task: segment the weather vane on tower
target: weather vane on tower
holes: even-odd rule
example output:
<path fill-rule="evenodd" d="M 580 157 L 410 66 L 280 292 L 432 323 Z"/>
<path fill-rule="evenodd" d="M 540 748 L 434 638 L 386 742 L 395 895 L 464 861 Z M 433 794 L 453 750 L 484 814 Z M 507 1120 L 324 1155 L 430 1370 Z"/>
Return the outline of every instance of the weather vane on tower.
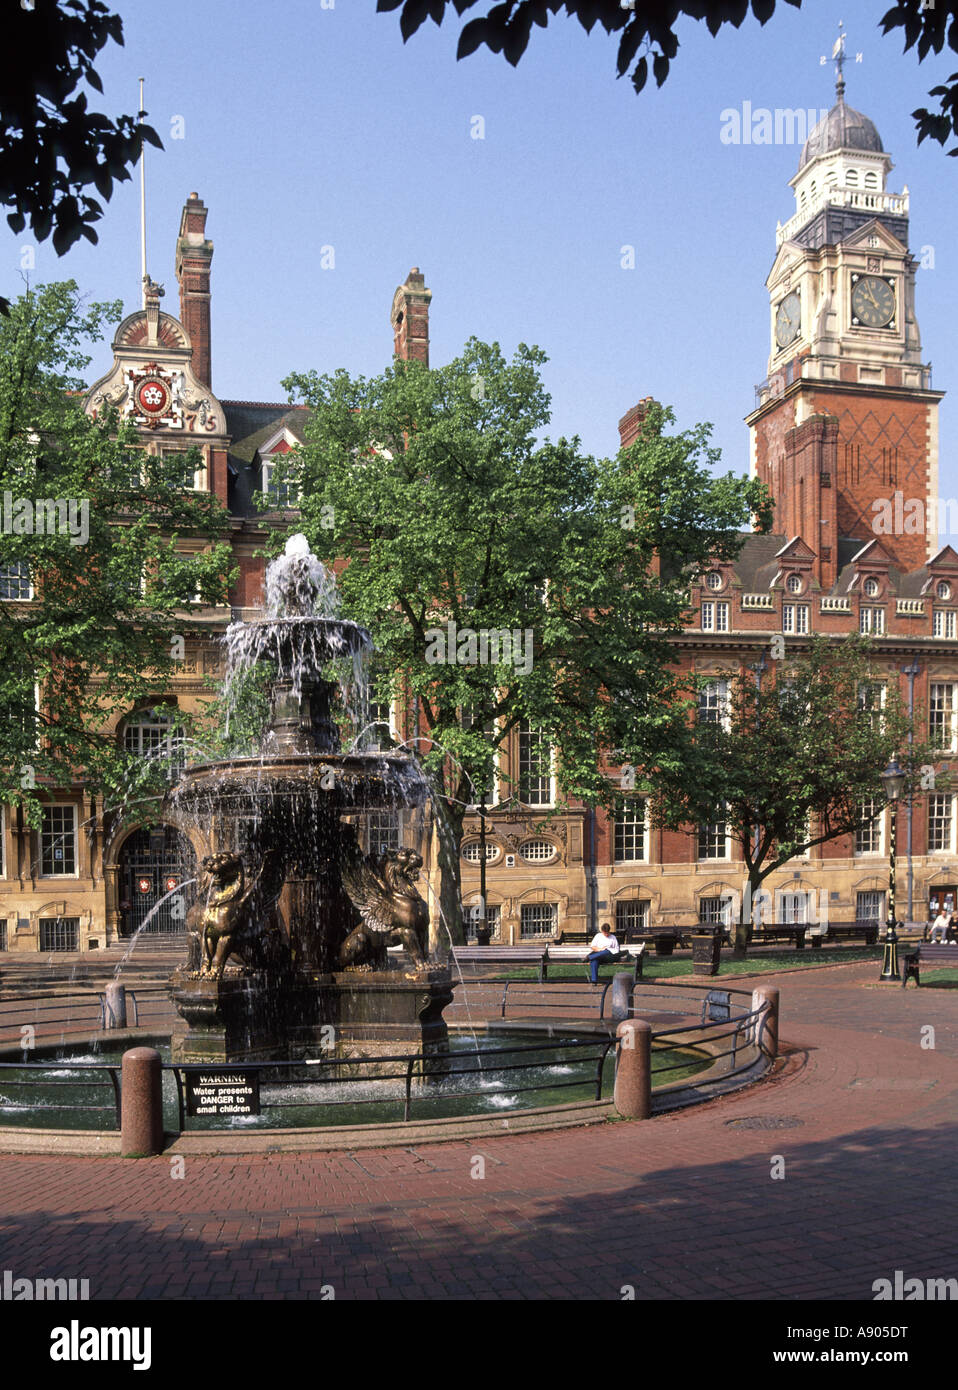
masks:
<path fill-rule="evenodd" d="M 835 63 L 836 75 L 836 91 L 838 102 L 842 103 L 844 99 L 845 83 L 843 71 L 844 65 L 847 60 L 846 43 L 847 38 L 842 20 L 839 20 L 839 34 L 833 46 L 831 58 Z M 855 63 L 863 62 L 863 52 L 855 52 Z M 830 59 L 823 54 L 820 58 L 820 65 L 824 66 Z"/>

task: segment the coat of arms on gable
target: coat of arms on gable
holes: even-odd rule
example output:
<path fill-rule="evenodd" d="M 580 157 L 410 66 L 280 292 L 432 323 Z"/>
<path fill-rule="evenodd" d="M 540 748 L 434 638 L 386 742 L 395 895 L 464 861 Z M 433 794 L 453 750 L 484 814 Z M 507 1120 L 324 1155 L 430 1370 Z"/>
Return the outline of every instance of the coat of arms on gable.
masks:
<path fill-rule="evenodd" d="M 189 393 L 183 371 L 168 371 L 154 361 L 123 371 L 121 379 L 93 396 L 91 403 L 94 418 L 102 409 L 114 406 L 137 427 L 152 430 L 162 428 L 188 432 L 215 432 L 219 426 L 211 397 Z"/>

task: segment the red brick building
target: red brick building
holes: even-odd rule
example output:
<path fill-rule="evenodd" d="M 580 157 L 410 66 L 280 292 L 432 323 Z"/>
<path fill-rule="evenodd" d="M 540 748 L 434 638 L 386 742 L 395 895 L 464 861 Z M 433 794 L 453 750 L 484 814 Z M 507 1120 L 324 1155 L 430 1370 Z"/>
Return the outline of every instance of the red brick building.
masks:
<path fill-rule="evenodd" d="M 775 259 L 768 278 L 770 347 L 766 373 L 749 416 L 752 472 L 769 483 L 776 503 L 774 535 L 747 535 L 738 561 L 711 566 L 692 595 L 696 619 L 674 645 L 681 663 L 708 682 L 702 693 L 704 715 L 720 710 L 728 674 L 755 664 L 777 636 L 786 650 L 799 649 L 810 633 L 870 632 L 883 678 L 922 708 L 945 761 L 958 750 L 958 554 L 939 544 L 937 526 L 952 520 L 938 502 L 938 403 L 916 322 L 917 261 L 908 249 L 908 195 L 886 189 L 891 162 L 871 121 L 845 105 L 841 86 L 837 104 L 809 138 L 792 182 L 796 212 L 777 230 Z M 188 644 L 180 678 L 121 719 L 116 731 L 131 749 L 147 752 L 168 736 L 169 707 L 195 708 L 221 665 L 218 638 L 230 620 L 260 607 L 266 529 L 295 519 L 291 495 L 272 478 L 276 461 L 303 440 L 304 409 L 214 395 L 210 312 L 213 244 L 207 239 L 205 205 L 192 193 L 184 206 L 175 252 L 180 318 L 161 312 L 159 286 L 148 284 L 143 308 L 129 315 L 116 332 L 112 366 L 88 393 L 88 411 L 112 402 L 139 425 L 147 450 L 176 451 L 198 443 L 203 463 L 186 485 L 216 494 L 228 507 L 238 579 L 228 608 L 193 606 L 188 618 L 200 635 Z M 491 803 L 487 819 L 487 899 L 497 933 L 503 941 L 589 930 L 607 916 L 622 930 L 726 916 L 743 886 L 743 871 L 720 825 L 667 834 L 650 829 L 641 797 L 618 819 L 571 808 L 547 821 L 556 791 L 537 732 L 521 727 L 501 754 L 499 783 L 518 793 L 519 808 Z M 105 838 L 92 800 L 79 785 L 53 797 L 41 832 L 3 822 L 0 948 L 19 951 L 90 948 L 129 934 L 171 881 L 189 870 L 190 846 L 152 810 Z M 827 914 L 840 921 L 885 914 L 888 815 L 860 834 L 832 842 L 781 870 L 770 882 L 777 918 Z M 911 833 L 914 914 L 958 892 L 958 828 L 955 796 L 930 792 L 914 799 Z M 428 363 L 431 290 L 416 267 L 396 291 L 390 311 L 394 353 Z M 462 864 L 465 902 L 478 897 L 478 820 L 467 822 Z M 418 834 L 416 826 L 383 817 L 368 829 L 372 844 L 388 847 Z M 401 739 L 413 733 L 408 710 L 379 708 L 377 715 Z M 646 403 L 640 401 L 618 423 L 623 446 L 633 440 Z M 69 851 L 55 862 L 49 852 L 54 838 Z M 276 504 L 265 516 L 255 503 L 259 493 Z"/>

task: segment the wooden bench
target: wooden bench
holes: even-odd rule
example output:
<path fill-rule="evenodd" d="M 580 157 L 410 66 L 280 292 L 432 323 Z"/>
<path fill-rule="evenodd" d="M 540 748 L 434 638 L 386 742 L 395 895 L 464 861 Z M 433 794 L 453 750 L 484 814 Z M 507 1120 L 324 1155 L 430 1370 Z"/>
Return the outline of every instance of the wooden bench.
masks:
<path fill-rule="evenodd" d="M 680 947 L 687 947 L 689 943 L 686 938 L 692 928 L 669 928 L 658 929 L 619 931 L 615 933 L 621 944 L 626 948 L 632 945 L 654 946 L 656 955 L 662 956 L 671 955 L 676 945 Z M 563 946 L 568 945 L 590 944 L 594 934 L 586 931 L 580 932 L 563 932 L 559 944 Z"/>
<path fill-rule="evenodd" d="M 916 983 L 916 987 L 920 987 L 920 970 L 922 966 L 958 966 L 958 945 L 947 943 L 943 944 L 921 944 L 914 952 L 905 953 L 902 957 L 903 971 L 902 988 L 906 987 L 909 978 L 913 977 Z"/>
<path fill-rule="evenodd" d="M 751 925 L 751 944 L 769 944 L 776 941 L 784 941 L 794 943 L 795 950 L 804 950 L 808 924 L 787 924 L 765 923 Z M 736 929 L 736 925 L 732 924 L 722 928 L 723 940 L 730 945 L 734 945 Z"/>
<path fill-rule="evenodd" d="M 660 930 L 652 929 L 646 931 L 630 933 L 629 941 L 640 943 L 644 945 L 653 944 L 656 956 L 671 956 L 676 946 L 683 948 L 688 947 L 687 934 L 690 929 L 682 928 L 664 928 Z"/>
<path fill-rule="evenodd" d="M 823 941 L 851 940 L 860 936 L 866 945 L 873 945 L 877 943 L 881 926 L 880 922 L 873 920 L 862 920 L 854 923 L 838 924 L 827 923 L 822 931 L 812 931 L 811 938 L 813 949 L 820 949 Z"/>
<path fill-rule="evenodd" d="M 617 961 L 602 961 L 599 967 L 600 972 L 606 966 L 618 967 L 631 965 L 632 978 L 635 982 L 642 978 L 646 948 L 644 943 L 632 948 L 625 946 L 621 953 L 622 958 Z M 588 964 L 589 951 L 586 945 L 563 943 L 548 947 L 546 967 L 552 962 L 571 961 Z"/>
<path fill-rule="evenodd" d="M 548 946 L 544 945 L 534 946 L 523 946 L 458 946 L 453 949 L 454 957 L 458 965 L 534 965 L 538 967 L 538 979 L 543 982 L 547 977 Z"/>

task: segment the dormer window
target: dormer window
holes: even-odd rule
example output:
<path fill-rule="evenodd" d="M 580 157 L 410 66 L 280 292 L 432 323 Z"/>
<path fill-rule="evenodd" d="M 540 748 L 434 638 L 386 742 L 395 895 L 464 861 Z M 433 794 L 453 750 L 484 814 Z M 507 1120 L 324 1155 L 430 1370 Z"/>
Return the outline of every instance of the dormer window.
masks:
<path fill-rule="evenodd" d="M 262 462 L 262 490 L 266 497 L 271 508 L 286 510 L 298 507 L 300 502 L 300 489 L 297 479 L 289 477 L 288 464 L 279 469 L 283 461 L 280 455 L 276 460 L 267 459 Z"/>
<path fill-rule="evenodd" d="M 786 587 L 789 593 L 794 594 L 798 594 L 802 592 L 803 584 L 801 576 L 797 574 L 790 574 L 787 579 L 786 583 Z"/>
<path fill-rule="evenodd" d="M 936 588 L 936 595 L 939 600 L 946 601 L 950 600 L 952 593 L 951 585 L 946 581 L 942 580 L 937 583 Z"/>
<path fill-rule="evenodd" d="M 879 594 L 880 590 L 880 585 L 877 579 L 873 577 L 867 577 L 864 582 L 863 589 L 866 596 L 873 598 Z"/>
<path fill-rule="evenodd" d="M 716 591 L 721 590 L 723 582 L 721 574 L 717 571 L 711 571 L 706 574 L 705 579 L 706 586 L 709 590 Z"/>

